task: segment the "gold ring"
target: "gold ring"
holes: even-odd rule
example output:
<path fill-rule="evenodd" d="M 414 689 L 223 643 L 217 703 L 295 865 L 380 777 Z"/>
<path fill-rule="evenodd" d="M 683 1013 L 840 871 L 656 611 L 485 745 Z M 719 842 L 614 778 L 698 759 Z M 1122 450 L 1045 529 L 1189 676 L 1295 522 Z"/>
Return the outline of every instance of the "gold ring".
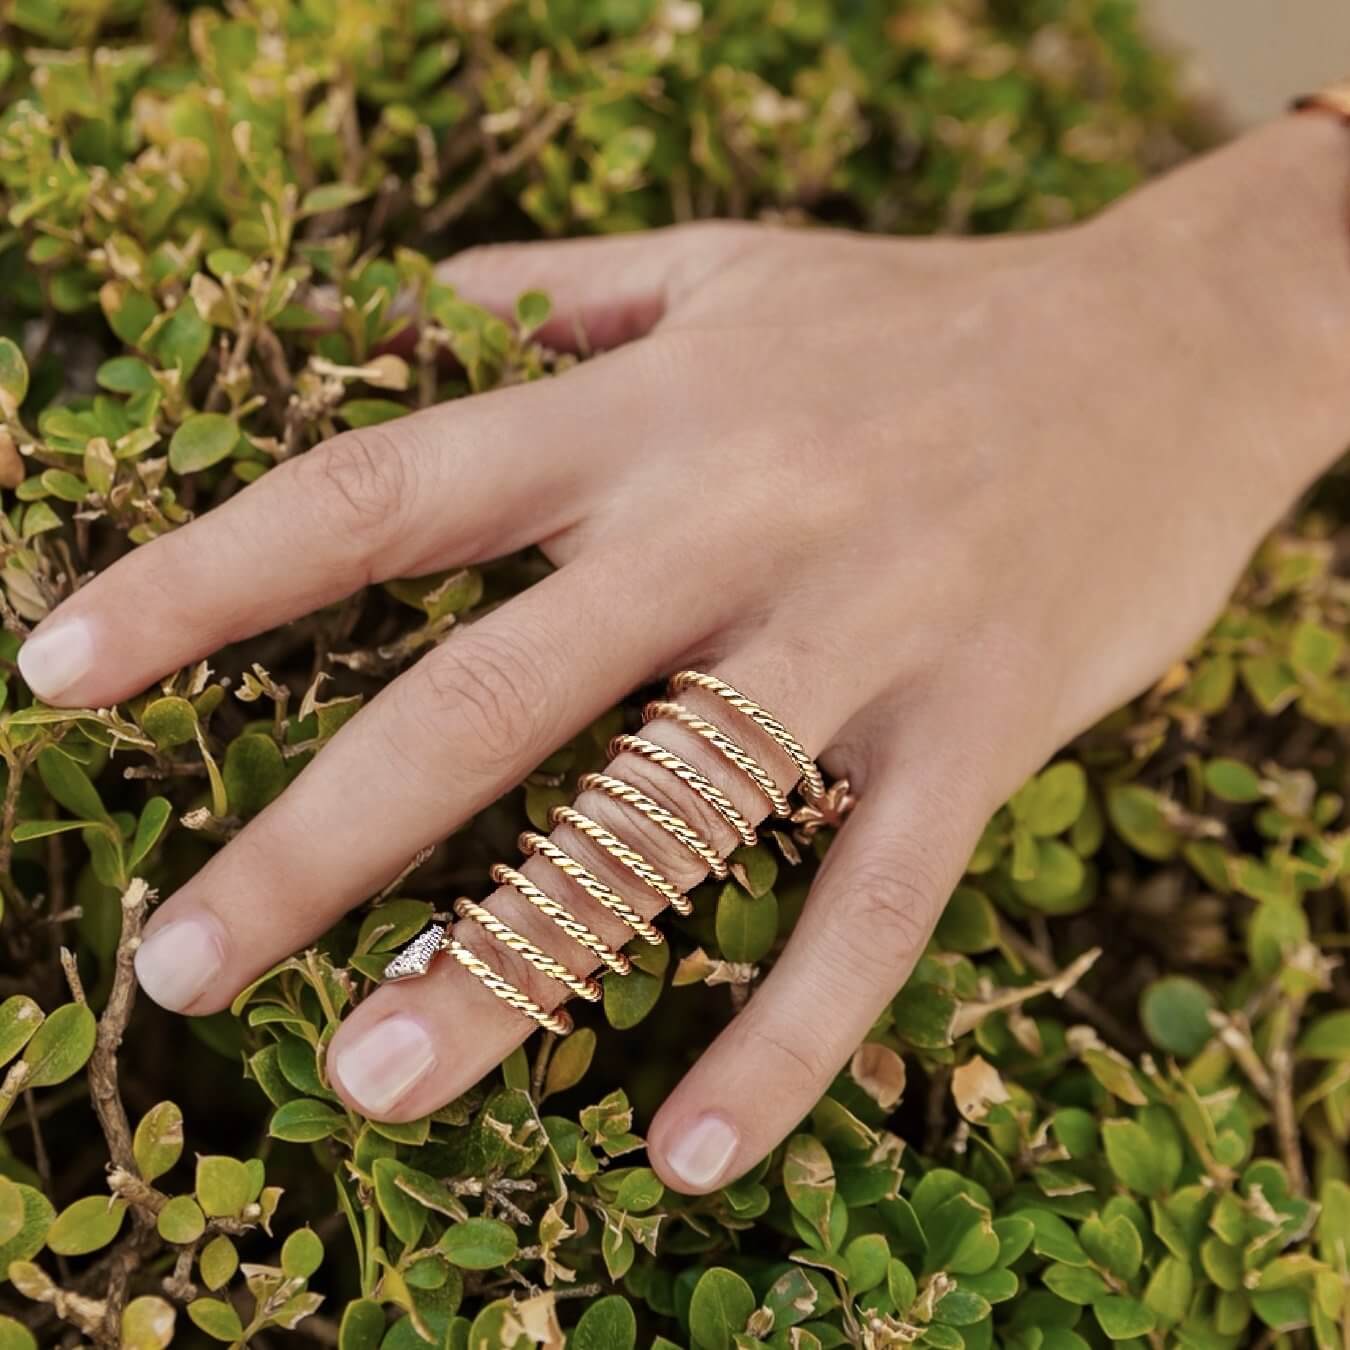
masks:
<path fill-rule="evenodd" d="M 803 794 L 811 799 L 824 795 L 825 787 L 820 769 L 798 741 L 785 726 L 762 707 L 716 676 L 691 670 L 683 670 L 670 677 L 670 688 L 677 692 L 692 687 L 700 688 L 718 696 L 753 722 L 774 740 L 793 762 L 801 777 Z"/>
<path fill-rule="evenodd" d="M 630 734 L 615 736 L 610 742 L 609 751 L 613 757 L 625 752 L 635 754 L 665 769 L 689 787 L 724 819 L 747 846 L 753 846 L 758 838 L 755 828 L 726 795 L 702 773 L 673 752 L 641 736 Z"/>
<path fill-rule="evenodd" d="M 798 769 L 804 806 L 794 813 L 789 798 L 763 764 L 729 733 L 671 698 L 651 701 L 643 711 L 646 722 L 668 718 L 697 735 L 751 782 L 776 815 L 802 821 L 802 830 L 838 823 L 852 799 L 842 781 L 827 793 L 821 772 L 796 739 L 773 715 L 718 677 L 686 669 L 670 679 L 671 695 L 692 687 L 715 694 L 771 738 Z M 447 950 L 494 995 L 550 1031 L 562 1036 L 572 1029 L 572 1018 L 562 1009 L 548 1011 L 436 923 L 424 930 L 386 964 L 386 979 L 404 979 L 425 974 L 438 951 Z M 579 792 L 595 791 L 633 809 L 692 855 L 715 879 L 725 879 L 730 869 L 718 848 L 694 825 L 635 786 L 607 771 L 582 775 Z M 574 829 L 683 916 L 693 911 L 685 891 L 642 853 L 572 805 L 560 805 L 549 813 L 550 824 Z M 553 839 L 528 830 L 519 837 L 522 853 L 542 857 L 642 940 L 654 946 L 664 942 L 663 934 L 622 896 Z M 758 836 L 753 824 L 724 791 L 682 757 L 641 735 L 624 734 L 611 741 L 611 755 L 634 754 L 671 773 L 729 825 L 744 845 L 755 845 Z M 561 903 L 515 868 L 499 862 L 490 869 L 493 881 L 511 888 L 611 971 L 622 976 L 632 970 L 631 958 L 604 940 Z M 457 915 L 477 922 L 489 936 L 576 996 L 594 1002 L 604 995 L 597 978 L 578 975 L 479 903 L 463 897 L 454 904 Z"/>
<path fill-rule="evenodd" d="M 679 913 L 686 915 L 692 911 L 691 903 L 677 885 L 668 878 L 637 850 L 626 845 L 602 825 L 570 806 L 557 806 L 549 813 L 552 824 L 565 823 L 588 837 L 655 891 Z"/>
<path fill-rule="evenodd" d="M 554 921 L 560 929 L 580 945 L 589 950 L 610 969 L 625 973 L 628 964 L 625 958 L 580 921 L 565 907 L 546 893 L 521 872 L 512 867 L 499 863 L 490 868 L 490 877 L 496 883 L 513 889 L 543 914 Z"/>
<path fill-rule="evenodd" d="M 780 817 L 789 817 L 792 809 L 786 796 L 763 767 L 745 751 L 718 728 L 678 703 L 665 700 L 657 700 L 648 704 L 644 710 L 644 718 L 648 723 L 660 719 L 673 720 L 709 742 L 727 762 L 744 773 L 769 803 L 773 814 Z"/>
<path fill-rule="evenodd" d="M 544 1009 L 494 970 L 456 939 L 451 938 L 446 948 L 454 958 L 496 996 L 546 1029 L 558 1035 L 568 1035 L 573 1028 L 573 1022 L 569 1014 L 561 1008 L 551 1012 Z"/>
<path fill-rule="evenodd" d="M 602 990 L 598 982 L 592 978 L 578 977 L 559 961 L 548 954 L 481 905 L 465 896 L 455 901 L 455 912 L 459 917 L 473 919 L 501 944 L 514 951 L 542 973 L 562 984 L 575 995 L 589 1002 L 598 1001 L 602 996 Z"/>
<path fill-rule="evenodd" d="M 728 874 L 727 864 L 715 848 L 708 844 L 691 825 L 675 813 L 667 810 L 631 784 L 607 774 L 593 772 L 583 775 L 578 782 L 578 792 L 598 791 L 633 808 L 684 846 L 718 879 L 724 879 Z"/>

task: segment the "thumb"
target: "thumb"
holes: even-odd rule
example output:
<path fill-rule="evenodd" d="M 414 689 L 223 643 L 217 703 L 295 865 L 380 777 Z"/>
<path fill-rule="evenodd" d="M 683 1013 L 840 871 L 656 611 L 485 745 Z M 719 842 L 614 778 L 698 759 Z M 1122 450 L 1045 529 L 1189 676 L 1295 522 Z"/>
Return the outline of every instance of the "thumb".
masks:
<path fill-rule="evenodd" d="M 542 341 L 554 348 L 584 352 L 612 348 L 646 335 L 706 276 L 753 241 L 754 229 L 743 224 L 713 220 L 624 235 L 472 247 L 438 264 L 437 277 L 452 286 L 466 299 L 504 316 L 512 314 L 518 297 L 527 290 L 545 291 L 553 302 L 551 316 L 538 332 Z"/>

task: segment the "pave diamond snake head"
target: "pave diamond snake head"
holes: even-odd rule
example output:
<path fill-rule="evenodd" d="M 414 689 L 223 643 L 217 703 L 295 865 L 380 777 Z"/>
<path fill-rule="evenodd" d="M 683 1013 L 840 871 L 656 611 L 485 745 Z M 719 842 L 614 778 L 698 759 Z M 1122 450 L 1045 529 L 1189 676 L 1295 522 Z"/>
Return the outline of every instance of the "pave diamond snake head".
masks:
<path fill-rule="evenodd" d="M 435 956 L 442 950 L 446 931 L 445 924 L 432 923 L 390 960 L 384 970 L 383 978 L 386 983 L 426 975 Z"/>

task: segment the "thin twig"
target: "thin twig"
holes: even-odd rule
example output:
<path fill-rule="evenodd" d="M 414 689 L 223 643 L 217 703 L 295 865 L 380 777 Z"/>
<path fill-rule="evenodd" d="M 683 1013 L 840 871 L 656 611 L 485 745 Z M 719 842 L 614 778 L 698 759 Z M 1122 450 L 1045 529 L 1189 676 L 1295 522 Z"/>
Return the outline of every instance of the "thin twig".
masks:
<path fill-rule="evenodd" d="M 436 233 L 463 216 L 497 179 L 515 172 L 535 157 L 572 116 L 572 106 L 559 103 L 552 108 L 504 154 L 487 156 L 469 178 L 426 217 L 423 225 L 427 232 Z"/>
<path fill-rule="evenodd" d="M 122 925 L 117 947 L 111 991 L 99 1022 L 94 1049 L 87 1069 L 91 1100 L 115 1168 L 129 1173 L 135 1170 L 132 1134 L 119 1088 L 117 1056 L 137 994 L 133 962 L 153 892 L 143 879 L 134 879 L 121 897 Z M 129 1244 L 110 1268 L 100 1342 L 110 1346 L 119 1345 L 122 1312 L 126 1304 L 131 1276 L 141 1260 L 135 1246 Z M 134 1232 L 148 1228 L 151 1222 L 145 1214 L 133 1209 Z"/>
<path fill-rule="evenodd" d="M 1098 1029 L 1117 1048 L 1133 1056 L 1148 1049 L 1142 1039 L 1081 989 L 1069 988 L 1062 996 L 1065 1004 Z M 1042 977 L 1051 978 L 1059 973 L 1058 966 L 1038 946 L 1024 938 L 1008 925 L 1002 924 L 1000 930 L 1000 941 Z"/>

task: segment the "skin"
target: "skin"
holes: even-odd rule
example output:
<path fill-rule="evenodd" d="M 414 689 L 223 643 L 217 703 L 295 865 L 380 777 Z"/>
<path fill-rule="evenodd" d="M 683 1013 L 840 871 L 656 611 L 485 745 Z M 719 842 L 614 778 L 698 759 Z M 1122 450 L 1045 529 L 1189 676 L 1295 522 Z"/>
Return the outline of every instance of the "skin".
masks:
<path fill-rule="evenodd" d="M 604 354 L 555 380 L 489 393 L 336 439 L 284 465 L 196 523 L 138 550 L 78 591 L 41 625 L 19 661 L 34 690 L 63 705 L 109 704 L 236 639 L 313 610 L 373 581 L 475 562 L 537 542 L 559 570 L 425 657 L 375 698 L 289 790 L 153 915 L 138 966 L 149 995 L 192 1014 L 221 1009 L 247 980 L 309 941 L 640 683 L 687 665 L 716 672 L 775 712 L 861 799 L 831 850 L 794 937 L 752 999 L 663 1105 L 648 1133 L 652 1165 L 677 1190 L 706 1192 L 750 1167 L 806 1114 L 910 972 L 991 811 L 1066 740 L 1145 687 L 1207 627 L 1261 536 L 1344 445 L 1350 426 L 1350 239 L 1342 206 L 1350 180 L 1350 138 L 1328 117 L 1289 117 L 1167 177 L 1082 228 L 992 241 L 910 241 L 716 223 L 622 238 L 472 250 L 444 269 L 464 294 L 505 311 L 524 288 L 547 288 L 556 304 L 545 340 L 565 346 L 581 329 Z M 464 1091 L 532 1029 L 445 956 L 423 980 L 379 988 L 348 1019 L 329 1050 L 328 1074 L 349 1104 L 384 1119 L 412 1119 Z M 689 855 L 593 793 L 578 802 L 688 886 L 702 877 Z M 730 852 L 730 829 L 660 770 L 627 755 L 611 770 L 667 801 Z M 700 740 L 665 722 L 652 735 L 703 769 L 756 819 L 767 803 Z M 488 906 L 582 973 L 592 960 L 508 890 Z M 460 937 L 539 1002 L 553 1007 L 563 991 L 465 923 Z M 630 934 L 536 858 L 523 868 L 612 943 Z M 685 702 L 730 730 L 790 785 L 790 763 L 713 697 L 691 692 Z M 661 906 L 565 834 L 557 836 L 650 915 Z M 60 629 L 63 688 L 39 644 Z"/>

